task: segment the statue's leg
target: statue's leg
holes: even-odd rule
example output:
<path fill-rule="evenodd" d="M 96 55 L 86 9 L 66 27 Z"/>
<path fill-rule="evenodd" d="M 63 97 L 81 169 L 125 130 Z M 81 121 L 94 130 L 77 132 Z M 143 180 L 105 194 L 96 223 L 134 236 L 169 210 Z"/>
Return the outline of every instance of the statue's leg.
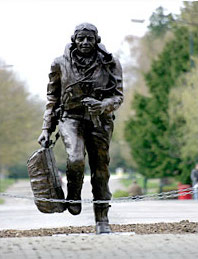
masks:
<path fill-rule="evenodd" d="M 82 126 L 79 120 L 72 119 L 67 117 L 63 122 L 60 122 L 59 127 L 61 136 L 66 148 L 67 156 L 67 167 L 66 171 L 67 181 L 67 200 L 81 200 L 81 193 L 84 175 L 85 155 L 85 149 L 84 140 L 82 132 Z M 81 203 L 68 203 L 68 209 L 71 214 L 76 215 L 80 214 L 81 210 Z"/>
<path fill-rule="evenodd" d="M 92 190 L 94 201 L 99 200 L 107 200 L 107 201 L 111 199 L 111 193 L 109 189 L 109 185 L 108 185 L 110 174 L 108 169 L 109 161 L 110 161 L 109 154 L 109 146 L 110 140 L 112 135 L 113 125 L 112 121 L 107 122 L 102 128 L 94 128 L 90 131 L 89 135 L 86 139 L 86 146 L 88 153 L 90 169 L 91 169 L 91 178 Z M 108 216 L 109 204 L 108 202 L 104 203 L 94 203 L 94 210 L 96 225 L 96 234 L 105 233 L 109 233 L 111 232 L 109 224 Z"/>

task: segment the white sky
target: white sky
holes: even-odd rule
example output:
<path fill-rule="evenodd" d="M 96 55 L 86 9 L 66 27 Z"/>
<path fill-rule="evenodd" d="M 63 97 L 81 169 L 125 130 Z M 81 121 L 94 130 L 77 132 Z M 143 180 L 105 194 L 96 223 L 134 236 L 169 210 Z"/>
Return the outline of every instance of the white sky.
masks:
<path fill-rule="evenodd" d="M 70 42 L 70 38 L 76 25 L 83 22 L 90 22 L 97 26 L 100 35 L 102 39 L 102 43 L 106 45 L 107 50 L 114 53 L 122 47 L 122 42 L 125 36 L 130 34 L 140 36 L 144 34 L 149 18 L 154 10 L 161 5 L 169 12 L 178 13 L 182 5 L 182 1 L 141 0 L 138 1 L 128 0 L 51 0 L 0 0 L 0 57 L 8 64 L 13 64 L 13 70 L 17 72 L 20 78 L 25 81 L 30 92 L 44 99 L 46 98 L 46 86 L 48 82 L 48 74 L 51 63 L 55 57 L 62 55 L 66 43 Z M 131 18 L 136 19 L 146 19 L 144 24 L 131 23 Z"/>

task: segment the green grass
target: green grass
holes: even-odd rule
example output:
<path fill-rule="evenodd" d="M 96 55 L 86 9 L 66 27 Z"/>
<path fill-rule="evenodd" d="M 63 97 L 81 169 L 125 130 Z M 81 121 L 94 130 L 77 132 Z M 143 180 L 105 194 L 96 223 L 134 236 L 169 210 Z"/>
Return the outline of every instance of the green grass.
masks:
<path fill-rule="evenodd" d="M 0 192 L 5 192 L 9 186 L 13 184 L 15 181 L 14 179 L 10 179 L 6 178 L 4 179 L 0 179 Z M 4 202 L 4 200 L 0 198 L 0 204 L 3 204 Z"/>
<path fill-rule="evenodd" d="M 127 197 L 129 196 L 129 193 L 127 191 L 121 190 L 116 190 L 113 194 L 113 198 Z"/>
<path fill-rule="evenodd" d="M 124 178 L 126 179 L 122 179 L 121 182 L 123 185 L 123 190 L 118 190 L 115 194 L 114 192 L 113 197 L 117 198 L 118 197 L 126 197 L 127 195 L 127 190 L 132 185 L 133 181 L 131 178 Z M 158 193 L 160 188 L 160 179 L 148 179 L 147 184 L 147 194 L 151 194 Z M 169 184 L 164 186 L 163 187 L 163 192 L 169 192 L 167 191 L 177 190 L 178 186 L 178 185 L 177 181 L 173 178 L 169 178 Z M 138 174 L 136 174 L 135 180 L 136 180 L 138 185 L 143 189 L 144 187 L 144 177 Z"/>
<path fill-rule="evenodd" d="M 147 183 L 147 188 L 150 189 L 155 189 L 159 188 L 159 180 L 157 179 L 149 179 Z M 131 179 L 122 179 L 122 183 L 125 187 L 129 187 L 132 184 L 133 180 Z M 136 180 L 138 185 L 142 188 L 143 188 L 144 184 L 144 178 L 142 177 L 137 177 Z"/>

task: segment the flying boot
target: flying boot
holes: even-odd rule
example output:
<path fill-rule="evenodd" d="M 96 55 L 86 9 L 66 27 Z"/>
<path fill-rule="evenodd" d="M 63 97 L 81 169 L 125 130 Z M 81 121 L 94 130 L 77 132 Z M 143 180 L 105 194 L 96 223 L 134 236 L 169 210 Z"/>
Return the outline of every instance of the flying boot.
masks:
<path fill-rule="evenodd" d="M 111 230 L 109 225 L 108 214 L 109 207 L 112 207 L 108 204 L 98 204 L 94 203 L 94 210 L 96 226 L 96 234 L 109 233 L 111 233 Z"/>
<path fill-rule="evenodd" d="M 69 212 L 73 215 L 77 215 L 81 213 L 82 206 L 81 203 L 77 203 L 73 202 L 72 203 L 68 203 L 67 207 Z M 77 198 L 76 198 L 73 196 L 75 198 L 69 199 L 67 196 L 67 200 L 81 200 L 81 197 Z"/>
<path fill-rule="evenodd" d="M 81 192 L 82 185 L 81 181 L 80 184 L 76 185 L 78 184 L 73 185 L 75 184 L 68 182 L 67 188 L 67 192 L 68 192 L 66 200 L 76 200 L 80 201 L 81 199 Z M 71 203 L 69 202 L 65 204 L 67 204 L 67 208 L 69 212 L 73 215 L 77 215 L 81 213 L 82 205 L 81 203 L 77 203 L 73 202 Z"/>

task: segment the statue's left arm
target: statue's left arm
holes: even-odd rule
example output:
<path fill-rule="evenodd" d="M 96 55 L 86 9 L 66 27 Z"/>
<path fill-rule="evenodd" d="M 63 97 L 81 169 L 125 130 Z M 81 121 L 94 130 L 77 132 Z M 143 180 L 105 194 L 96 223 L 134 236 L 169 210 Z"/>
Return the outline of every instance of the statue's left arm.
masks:
<path fill-rule="evenodd" d="M 109 113 L 114 111 L 118 109 L 123 101 L 123 85 L 122 72 L 122 68 L 118 59 L 115 59 L 114 64 L 114 65 L 111 69 L 112 76 L 114 76 L 114 78 L 116 85 L 115 87 L 109 95 L 109 97 L 103 99 L 104 107 L 105 105 L 104 113 Z"/>
<path fill-rule="evenodd" d="M 107 89 L 103 92 L 104 98 L 100 101 L 93 98 L 86 98 L 83 100 L 84 104 L 88 106 L 89 108 L 89 112 L 95 114 L 103 114 L 101 113 L 107 114 L 113 112 L 118 109 L 123 101 L 123 90 L 122 73 L 122 69 L 119 61 L 118 60 L 114 60 L 110 65 L 108 64 L 106 68 L 109 73 L 109 84 L 107 85 Z M 112 87 L 112 83 L 113 81 L 113 85 Z"/>

